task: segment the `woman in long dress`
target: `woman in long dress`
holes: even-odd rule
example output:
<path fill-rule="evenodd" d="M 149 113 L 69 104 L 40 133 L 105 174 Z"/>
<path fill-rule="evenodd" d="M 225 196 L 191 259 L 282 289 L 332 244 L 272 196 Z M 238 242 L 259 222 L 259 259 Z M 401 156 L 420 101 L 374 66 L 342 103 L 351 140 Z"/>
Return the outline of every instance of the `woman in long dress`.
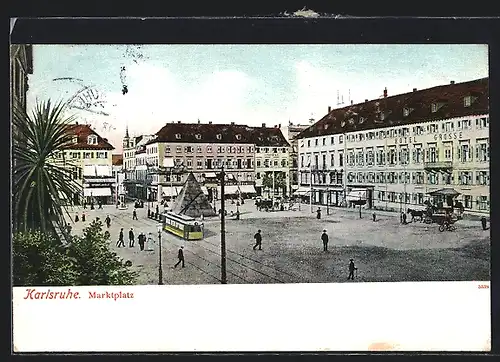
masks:
<path fill-rule="evenodd" d="M 148 251 L 154 251 L 153 246 L 154 241 L 152 237 L 152 233 L 150 232 L 149 231 L 148 236 L 146 242 L 145 250 Z"/>

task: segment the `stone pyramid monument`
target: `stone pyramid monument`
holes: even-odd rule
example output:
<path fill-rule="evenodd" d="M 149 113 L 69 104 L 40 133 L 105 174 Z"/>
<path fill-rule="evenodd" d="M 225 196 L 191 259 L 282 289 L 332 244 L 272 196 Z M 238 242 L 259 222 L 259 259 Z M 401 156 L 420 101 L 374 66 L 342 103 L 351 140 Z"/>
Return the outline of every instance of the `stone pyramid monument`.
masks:
<path fill-rule="evenodd" d="M 202 215 L 205 217 L 216 216 L 216 212 L 214 211 L 212 206 L 209 202 L 207 197 L 203 192 L 200 185 L 191 171 L 182 189 L 177 197 L 172 209 L 173 212 L 193 217 L 199 217 Z"/>

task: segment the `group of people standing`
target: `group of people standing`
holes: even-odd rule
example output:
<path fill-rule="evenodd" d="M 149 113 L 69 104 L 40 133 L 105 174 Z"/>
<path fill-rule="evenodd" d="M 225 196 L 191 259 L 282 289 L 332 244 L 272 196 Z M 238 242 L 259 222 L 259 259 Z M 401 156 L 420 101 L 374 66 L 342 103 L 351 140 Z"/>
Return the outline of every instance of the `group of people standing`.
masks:
<path fill-rule="evenodd" d="M 138 236 L 138 243 L 141 251 L 154 251 L 153 246 L 154 242 L 151 231 L 146 238 L 146 233 L 141 232 Z M 116 246 L 119 247 L 126 247 L 124 240 L 124 233 L 123 228 L 121 228 Z M 128 234 L 129 238 L 129 248 L 133 248 L 135 244 L 135 237 L 134 232 L 132 227 L 131 227 Z"/>

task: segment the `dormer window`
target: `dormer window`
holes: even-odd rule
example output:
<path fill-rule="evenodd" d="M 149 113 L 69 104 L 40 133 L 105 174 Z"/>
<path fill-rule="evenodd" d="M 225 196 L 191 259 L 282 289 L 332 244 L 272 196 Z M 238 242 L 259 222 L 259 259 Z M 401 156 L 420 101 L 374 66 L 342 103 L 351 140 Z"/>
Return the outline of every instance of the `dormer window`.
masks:
<path fill-rule="evenodd" d="M 221 140 L 222 139 L 222 135 L 221 134 L 217 134 L 216 136 L 217 140 Z"/>
<path fill-rule="evenodd" d="M 236 137 L 237 140 L 241 140 L 241 135 L 239 134 L 237 134 Z"/>
<path fill-rule="evenodd" d="M 384 120 L 385 118 L 385 113 L 384 112 L 380 112 L 380 120 Z"/>
<path fill-rule="evenodd" d="M 181 139 L 181 133 L 180 135 L 179 133 L 175 135 L 176 140 L 177 139 Z"/>
<path fill-rule="evenodd" d="M 431 106 L 431 112 L 434 113 L 438 110 L 438 106 L 437 103 L 432 103 Z"/>
<path fill-rule="evenodd" d="M 201 134 L 196 134 L 195 137 L 196 139 L 200 140 L 201 138 Z"/>
<path fill-rule="evenodd" d="M 409 116 L 410 112 L 410 109 L 408 108 L 404 108 L 403 111 L 403 116 L 405 117 Z"/>
<path fill-rule="evenodd" d="M 341 120 L 341 127 L 344 127 L 346 123 L 344 119 L 342 122 Z"/>
<path fill-rule="evenodd" d="M 469 96 L 464 97 L 464 107 L 470 107 L 472 103 L 472 96 L 469 95 Z"/>
<path fill-rule="evenodd" d="M 95 135 L 89 135 L 87 139 L 88 144 L 91 145 L 97 145 L 97 136 Z"/>
<path fill-rule="evenodd" d="M 77 142 L 78 144 L 78 136 L 73 136 L 72 141 L 72 142 L 76 144 Z"/>
<path fill-rule="evenodd" d="M 360 117 L 359 119 L 359 123 L 362 124 L 364 123 L 366 119 L 364 117 Z"/>

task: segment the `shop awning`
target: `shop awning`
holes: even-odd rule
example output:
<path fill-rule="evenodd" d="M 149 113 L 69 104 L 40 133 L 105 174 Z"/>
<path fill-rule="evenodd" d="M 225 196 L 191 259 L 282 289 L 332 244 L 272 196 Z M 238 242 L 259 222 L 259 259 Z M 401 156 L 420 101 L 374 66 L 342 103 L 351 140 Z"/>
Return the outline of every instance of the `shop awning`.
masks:
<path fill-rule="evenodd" d="M 305 195 L 309 194 L 311 190 L 310 189 L 310 188 L 303 187 L 299 187 L 298 190 L 297 190 L 292 194 L 295 195 Z"/>
<path fill-rule="evenodd" d="M 84 196 L 87 197 L 87 196 L 91 197 L 104 196 L 111 196 L 111 189 L 107 187 L 103 187 L 105 188 L 84 188 Z"/>
<path fill-rule="evenodd" d="M 205 173 L 205 178 L 216 178 L 216 176 L 217 178 L 216 173 L 212 172 L 209 172 Z"/>
<path fill-rule="evenodd" d="M 177 196 L 180 192 L 182 189 L 182 187 L 176 187 L 174 186 L 173 188 L 164 186 L 162 188 L 162 193 L 163 195 L 168 197 L 173 196 Z"/>
<path fill-rule="evenodd" d="M 243 193 L 248 194 L 252 194 L 256 193 L 256 191 L 253 185 L 240 185 L 239 188 L 240 188 L 240 192 Z"/>
<path fill-rule="evenodd" d="M 367 198 L 367 190 L 365 189 L 354 189 L 350 191 L 346 198 L 347 201 L 353 201 L 366 200 Z"/>
<path fill-rule="evenodd" d="M 438 195 L 445 196 L 457 196 L 461 194 L 453 188 L 444 188 L 434 191 L 428 192 L 429 195 L 434 196 L 440 196 Z"/>
<path fill-rule="evenodd" d="M 238 193 L 238 186 L 232 185 L 227 185 L 229 186 L 225 186 L 225 190 L 224 190 L 225 195 L 234 195 Z M 218 190 L 218 194 L 220 195 L 221 193 L 221 189 L 219 185 Z"/>

